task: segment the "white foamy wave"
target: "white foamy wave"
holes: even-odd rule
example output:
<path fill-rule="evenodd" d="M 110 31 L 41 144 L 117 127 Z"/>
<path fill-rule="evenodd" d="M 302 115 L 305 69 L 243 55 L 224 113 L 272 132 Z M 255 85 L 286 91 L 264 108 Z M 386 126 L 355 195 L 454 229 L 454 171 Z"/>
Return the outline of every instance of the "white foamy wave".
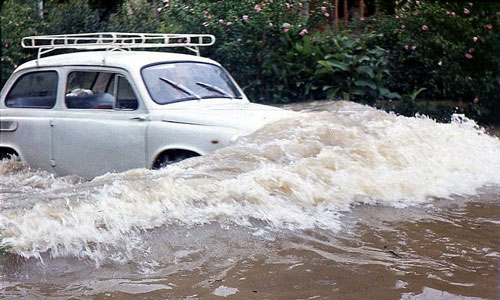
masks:
<path fill-rule="evenodd" d="M 0 216 L 1 245 L 25 257 L 39 257 L 40 253 L 48 252 L 53 256 L 67 256 L 88 257 L 98 262 L 104 260 L 105 252 L 113 248 L 126 253 L 140 246 L 140 231 L 168 225 L 194 226 L 213 222 L 251 226 L 256 222 L 278 230 L 282 229 L 297 230 L 317 228 L 335 231 L 341 227 L 340 217 L 356 205 L 363 204 L 405 207 L 455 195 L 472 195 L 485 184 L 500 184 L 500 140 L 486 134 L 471 121 L 459 116 L 450 124 L 439 124 L 425 117 L 411 118 L 397 116 L 352 103 L 342 102 L 332 104 L 328 112 L 299 113 L 289 118 L 271 124 L 233 145 L 206 156 L 192 159 L 168 167 L 160 171 L 134 170 L 120 174 L 108 174 L 97 178 L 90 182 L 71 182 L 66 179 L 54 178 L 45 173 L 30 173 L 24 169 L 3 173 L 0 165 L 0 176 L 13 182 L 18 178 L 15 188 L 17 200 L 37 198 L 23 187 L 30 185 L 30 175 L 45 177 L 37 195 L 42 200 L 25 207 L 4 206 Z M 11 201 L 1 193 L 0 198 L 5 202 Z"/>

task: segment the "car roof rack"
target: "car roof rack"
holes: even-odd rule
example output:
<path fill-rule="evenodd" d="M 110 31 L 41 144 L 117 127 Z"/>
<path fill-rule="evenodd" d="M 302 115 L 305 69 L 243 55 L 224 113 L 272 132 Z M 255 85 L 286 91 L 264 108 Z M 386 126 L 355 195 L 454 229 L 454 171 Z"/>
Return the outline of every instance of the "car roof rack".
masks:
<path fill-rule="evenodd" d="M 212 46 L 215 42 L 215 36 L 207 34 L 171 34 L 149 33 L 129 33 L 107 32 L 99 32 L 97 33 L 69 34 L 63 35 L 28 36 L 22 39 L 21 44 L 23 48 L 31 48 L 38 49 L 38 60 L 44 54 L 57 49 L 69 49 L 92 50 L 104 49 L 108 51 L 121 50 L 130 50 L 133 48 L 161 48 L 182 47 L 194 52 L 200 57 L 199 47 L 206 46 Z"/>

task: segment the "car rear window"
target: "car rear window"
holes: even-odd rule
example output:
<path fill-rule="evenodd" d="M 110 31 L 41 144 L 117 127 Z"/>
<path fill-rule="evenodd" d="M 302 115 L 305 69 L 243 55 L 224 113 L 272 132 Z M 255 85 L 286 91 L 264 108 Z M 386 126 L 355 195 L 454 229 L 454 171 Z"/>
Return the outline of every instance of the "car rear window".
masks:
<path fill-rule="evenodd" d="M 41 71 L 37 72 L 33 72 L 22 75 L 14 84 L 13 88 L 11 89 L 6 97 L 5 103 L 7 107 L 16 108 L 40 108 L 47 109 L 51 108 L 55 105 L 57 92 L 58 80 L 58 74 L 54 71 Z"/>

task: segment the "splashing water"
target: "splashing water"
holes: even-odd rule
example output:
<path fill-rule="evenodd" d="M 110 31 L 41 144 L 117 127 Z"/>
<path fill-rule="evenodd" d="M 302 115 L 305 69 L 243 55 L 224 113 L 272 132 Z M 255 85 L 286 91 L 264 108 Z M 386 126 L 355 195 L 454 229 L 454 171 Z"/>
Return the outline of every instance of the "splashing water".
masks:
<path fill-rule="evenodd" d="M 104 261 L 106 250 L 115 249 L 128 253 L 141 246 L 141 232 L 155 228 L 175 225 L 188 227 L 212 223 L 253 227 L 259 223 L 273 230 L 302 230 L 318 228 L 335 232 L 342 227 L 341 217 L 359 204 L 380 205 L 401 208 L 431 202 L 433 198 L 449 198 L 454 195 L 474 195 L 479 188 L 489 184 L 500 184 L 500 140 L 488 135 L 473 122 L 457 115 L 450 124 L 441 124 L 424 117 L 408 118 L 386 113 L 375 109 L 347 102 L 328 103 L 328 112 L 297 112 L 290 117 L 270 124 L 251 135 L 240 139 L 235 145 L 221 149 L 212 154 L 187 160 L 158 171 L 139 169 L 117 174 L 106 174 L 86 183 L 73 176 L 58 178 L 46 172 L 32 170 L 15 161 L 0 162 L 0 225 L 1 247 L 24 257 L 38 257 L 47 252 L 54 257 L 68 257 L 89 258 L 98 263 Z"/>

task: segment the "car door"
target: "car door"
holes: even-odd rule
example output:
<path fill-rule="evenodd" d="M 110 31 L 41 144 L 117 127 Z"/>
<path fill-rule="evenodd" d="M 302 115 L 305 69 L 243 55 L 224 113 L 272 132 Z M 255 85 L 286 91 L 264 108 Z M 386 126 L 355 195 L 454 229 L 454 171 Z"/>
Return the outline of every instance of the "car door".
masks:
<path fill-rule="evenodd" d="M 0 147 L 12 149 L 18 153 L 21 159 L 32 167 L 51 170 L 51 131 L 50 123 L 55 114 L 54 107 L 56 103 L 57 96 L 59 75 L 57 71 L 49 69 L 27 70 L 13 78 L 13 84 L 8 83 L 6 95 L 2 100 L 2 112 L 0 116 Z"/>
<path fill-rule="evenodd" d="M 66 93 L 64 101 L 66 109 L 62 110 L 52 123 L 53 139 L 53 153 L 56 172 L 61 175 L 76 174 L 89 179 L 108 172 L 119 172 L 134 168 L 146 167 L 146 146 L 145 137 L 147 125 L 147 119 L 144 106 L 140 102 L 133 88 L 125 74 L 107 70 L 73 70 L 67 73 Z"/>

